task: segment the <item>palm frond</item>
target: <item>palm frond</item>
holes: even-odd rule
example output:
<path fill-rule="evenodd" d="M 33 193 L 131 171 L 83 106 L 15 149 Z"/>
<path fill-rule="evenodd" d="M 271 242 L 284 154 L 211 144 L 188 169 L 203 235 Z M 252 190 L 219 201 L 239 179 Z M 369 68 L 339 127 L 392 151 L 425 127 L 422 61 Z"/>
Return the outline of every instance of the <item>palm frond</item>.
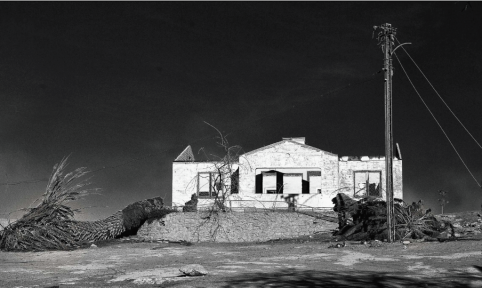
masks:
<path fill-rule="evenodd" d="M 54 166 L 53 171 L 50 177 L 45 191 L 40 199 L 33 203 L 38 203 L 35 207 L 23 209 L 27 212 L 20 219 L 7 225 L 0 236 L 0 249 L 15 250 L 35 250 L 58 249 L 74 248 L 80 245 L 75 239 L 71 237 L 68 231 L 72 230 L 69 225 L 74 216 L 74 210 L 66 204 L 72 201 L 75 201 L 99 190 L 86 187 L 91 184 L 90 178 L 81 180 L 88 172 L 85 167 L 78 168 L 71 172 L 65 173 L 68 157 L 64 157 L 59 163 Z"/>
<path fill-rule="evenodd" d="M 339 230 L 336 235 L 340 235 L 351 239 L 371 237 L 375 239 L 382 240 L 387 236 L 386 214 L 386 202 L 379 199 L 369 197 L 356 201 L 340 193 L 333 200 L 335 204 L 335 212 L 339 212 L 339 219 L 344 219 L 340 224 Z M 448 230 L 453 237 L 454 233 L 453 225 L 447 221 L 438 221 L 430 212 L 430 210 L 424 210 L 420 204 L 421 202 L 408 205 L 401 200 L 394 203 L 394 221 L 397 239 L 414 238 L 430 238 L 437 237 L 443 232 Z M 348 221 L 347 216 L 351 217 L 353 221 Z"/>

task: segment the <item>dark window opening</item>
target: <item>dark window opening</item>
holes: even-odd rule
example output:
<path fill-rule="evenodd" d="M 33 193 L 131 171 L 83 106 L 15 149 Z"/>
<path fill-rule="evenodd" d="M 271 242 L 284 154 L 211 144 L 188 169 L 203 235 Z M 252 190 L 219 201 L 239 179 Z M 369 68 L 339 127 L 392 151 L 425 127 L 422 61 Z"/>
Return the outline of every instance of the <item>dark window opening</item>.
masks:
<path fill-rule="evenodd" d="M 239 167 L 231 176 L 231 189 L 230 193 L 233 194 L 238 194 L 239 192 Z"/>
<path fill-rule="evenodd" d="M 354 171 L 354 198 L 361 198 L 369 196 L 376 197 L 381 197 L 381 171 Z"/>
<path fill-rule="evenodd" d="M 214 198 L 216 195 L 216 193 L 222 192 L 222 186 L 223 182 L 222 179 L 221 174 L 213 172 L 198 172 L 198 194 L 199 198 Z"/>
<path fill-rule="evenodd" d="M 308 187 L 302 187 L 304 188 L 303 193 L 310 194 L 321 194 L 321 171 L 317 170 L 319 171 L 307 171 L 307 176 L 308 184 L 307 182 Z"/>
<path fill-rule="evenodd" d="M 255 194 L 283 194 L 284 187 L 283 186 L 283 176 L 284 174 L 278 171 L 274 170 L 270 170 L 256 175 L 256 179 Z"/>
<path fill-rule="evenodd" d="M 310 193 L 309 188 L 309 182 L 305 180 L 302 180 L 302 194 L 308 194 Z"/>

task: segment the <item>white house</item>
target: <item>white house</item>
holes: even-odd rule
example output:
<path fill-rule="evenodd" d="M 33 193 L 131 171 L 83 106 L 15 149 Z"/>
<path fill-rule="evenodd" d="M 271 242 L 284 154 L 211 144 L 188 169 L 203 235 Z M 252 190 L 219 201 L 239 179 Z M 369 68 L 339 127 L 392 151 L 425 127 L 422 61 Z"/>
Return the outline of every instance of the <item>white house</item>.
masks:
<path fill-rule="evenodd" d="M 240 156 L 238 162 L 231 165 L 232 173 L 231 179 L 223 179 L 217 169 L 219 162 L 196 162 L 190 146 L 185 149 L 173 162 L 172 200 L 174 206 L 182 206 L 190 199 L 192 194 L 197 194 L 199 199 L 198 206 L 208 205 L 213 202 L 215 188 L 234 183 L 239 185 L 233 185 L 228 197 L 228 204 L 232 207 L 255 207 L 260 208 L 287 207 L 289 203 L 294 203 L 299 207 L 311 207 L 324 208 L 333 207 L 332 199 L 338 193 L 344 193 L 353 198 L 361 198 L 369 195 L 385 199 L 385 157 L 342 157 L 305 144 L 305 137 L 285 138 L 280 141 L 246 153 Z M 394 194 L 395 198 L 403 199 L 402 169 L 402 161 L 400 156 L 394 158 L 393 164 L 394 184 Z"/>

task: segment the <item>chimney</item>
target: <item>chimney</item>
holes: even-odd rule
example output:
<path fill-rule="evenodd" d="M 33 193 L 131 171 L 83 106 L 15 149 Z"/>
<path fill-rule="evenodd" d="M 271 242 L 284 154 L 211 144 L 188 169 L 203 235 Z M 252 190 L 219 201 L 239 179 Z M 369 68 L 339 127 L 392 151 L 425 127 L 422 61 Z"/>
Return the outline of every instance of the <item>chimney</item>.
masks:
<path fill-rule="evenodd" d="M 294 141 L 301 144 L 305 144 L 305 137 L 287 137 L 285 138 L 285 137 L 281 139 L 283 140 L 289 140 Z"/>

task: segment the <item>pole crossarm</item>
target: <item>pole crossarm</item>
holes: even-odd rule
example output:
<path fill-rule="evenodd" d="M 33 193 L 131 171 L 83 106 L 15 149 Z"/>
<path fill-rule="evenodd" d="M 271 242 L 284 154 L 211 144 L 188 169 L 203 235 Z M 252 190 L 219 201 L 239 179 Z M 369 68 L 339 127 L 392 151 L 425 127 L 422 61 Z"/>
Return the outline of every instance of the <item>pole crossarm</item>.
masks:
<path fill-rule="evenodd" d="M 393 55 L 395 51 L 399 48 L 404 45 L 408 45 L 412 44 L 411 42 L 407 42 L 405 43 L 399 44 L 396 48 L 392 50 L 390 54 Z"/>

